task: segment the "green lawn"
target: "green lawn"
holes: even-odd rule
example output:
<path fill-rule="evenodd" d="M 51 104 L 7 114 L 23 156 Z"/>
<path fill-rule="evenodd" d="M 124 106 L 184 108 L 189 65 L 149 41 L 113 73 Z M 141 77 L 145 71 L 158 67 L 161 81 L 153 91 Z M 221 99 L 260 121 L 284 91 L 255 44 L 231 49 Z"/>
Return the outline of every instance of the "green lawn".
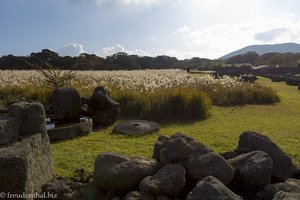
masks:
<path fill-rule="evenodd" d="M 213 107 L 211 115 L 208 119 L 203 121 L 185 124 L 177 124 L 163 125 L 159 133 L 135 138 L 119 135 L 111 134 L 111 127 L 101 131 L 93 133 L 87 136 L 68 141 L 56 143 L 51 145 L 55 169 L 57 174 L 70 177 L 76 168 L 85 168 L 89 171 L 92 171 L 95 158 L 100 152 L 113 152 L 133 156 L 137 155 L 151 157 L 154 144 L 159 134 L 170 135 L 176 132 L 181 132 L 191 136 L 218 152 L 223 152 L 234 149 L 236 147 L 240 133 L 247 130 L 256 131 L 268 136 L 286 152 L 291 156 L 295 164 L 300 165 L 300 92 L 296 87 L 288 86 L 284 83 L 274 83 L 264 78 L 259 78 L 258 83 L 269 86 L 276 90 L 282 101 L 275 105 L 250 105 L 239 107 Z"/>

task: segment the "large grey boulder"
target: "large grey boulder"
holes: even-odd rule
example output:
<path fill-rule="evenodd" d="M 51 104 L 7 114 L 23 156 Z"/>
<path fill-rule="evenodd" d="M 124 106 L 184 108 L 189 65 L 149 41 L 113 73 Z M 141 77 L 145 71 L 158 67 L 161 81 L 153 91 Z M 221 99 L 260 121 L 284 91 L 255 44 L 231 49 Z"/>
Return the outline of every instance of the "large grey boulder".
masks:
<path fill-rule="evenodd" d="M 108 90 L 102 87 L 97 87 L 93 92 L 93 93 L 88 102 L 88 115 L 92 117 L 94 125 L 97 126 L 107 126 L 112 124 L 116 121 L 119 116 L 121 108 L 120 109 L 120 104 L 112 99 L 109 94 Z"/>
<path fill-rule="evenodd" d="M 157 140 L 155 144 L 154 143 L 154 148 L 152 157 L 158 161 L 160 162 L 160 151 L 165 148 L 168 143 L 169 145 L 170 139 L 169 141 L 169 137 L 161 135 L 160 135 Z"/>
<path fill-rule="evenodd" d="M 169 144 L 164 148 L 160 151 L 160 162 L 163 164 L 167 164 L 179 162 L 183 162 L 193 151 L 194 150 L 192 146 L 188 144 L 189 143 L 182 138 L 175 138 L 177 139 L 170 140 Z"/>
<path fill-rule="evenodd" d="M 300 198 L 300 193 L 293 193 L 283 192 L 281 191 L 277 193 L 276 194 L 272 200 L 299 200 Z"/>
<path fill-rule="evenodd" d="M 209 149 L 209 148 L 202 144 L 198 142 L 197 142 L 190 137 L 182 134 L 183 133 L 175 133 L 169 138 L 165 136 L 160 136 L 154 146 L 153 158 L 157 159 L 157 160 L 163 164 L 178 163 L 184 163 L 185 160 L 189 157 L 192 152 L 197 151 L 199 155 L 200 153 L 204 154 L 213 151 Z"/>
<path fill-rule="evenodd" d="M 209 176 L 198 182 L 195 188 L 191 191 L 186 199 L 187 200 L 242 200 L 242 198 L 231 191 L 220 181 L 214 177 L 210 176 Z"/>
<path fill-rule="evenodd" d="M 296 166 L 293 170 L 293 176 L 292 177 L 296 179 L 299 179 L 300 181 L 300 168 L 296 168 Z"/>
<path fill-rule="evenodd" d="M 188 176 L 192 178 L 193 180 L 198 181 L 208 176 L 213 176 L 220 180 L 222 183 L 226 185 L 230 183 L 234 176 L 234 169 L 223 157 L 216 153 L 212 152 L 207 153 L 205 154 L 194 151 L 190 156 L 184 163 L 184 167 L 186 168 Z"/>
<path fill-rule="evenodd" d="M 289 178 L 292 177 L 293 168 L 291 167 L 293 166 L 291 158 L 284 152 L 274 143 L 267 137 L 263 135 L 259 134 L 255 132 L 245 132 L 240 135 L 240 137 L 239 142 L 237 147 L 236 152 L 240 154 L 258 150 L 263 151 L 269 154 L 269 155 L 272 159 L 273 163 L 273 170 L 272 175 L 274 179 L 280 181 L 284 181 Z"/>
<path fill-rule="evenodd" d="M 229 151 L 227 152 L 226 152 L 219 154 L 227 160 L 231 159 L 239 155 L 234 151 Z"/>
<path fill-rule="evenodd" d="M 258 191 L 263 190 L 266 185 L 271 183 L 271 180 L 273 163 L 270 157 L 267 153 L 260 151 L 254 151 L 249 153 L 243 154 L 228 160 L 229 164 L 235 168 L 235 174 L 234 179 L 232 184 L 235 189 L 244 194 L 248 196 L 254 196 Z"/>
<path fill-rule="evenodd" d="M 140 190 L 146 193 L 148 193 L 156 196 L 163 195 L 171 197 L 177 196 L 183 189 L 184 188 L 186 183 L 185 176 L 185 170 L 183 166 L 179 164 L 168 164 L 163 167 L 156 173 L 152 176 L 149 176 L 145 178 L 140 182 L 139 187 Z"/>
<path fill-rule="evenodd" d="M 0 113 L 0 146 L 3 145 L 13 143 L 17 141 L 19 134 L 19 122 L 18 118 L 10 116 L 8 113 Z"/>
<path fill-rule="evenodd" d="M 185 135 L 181 133 L 176 133 L 169 137 L 164 136 L 160 136 L 154 146 L 153 157 L 163 164 L 175 163 L 179 163 L 183 164 L 187 172 L 188 177 L 193 179 L 194 181 L 198 181 L 208 176 L 213 176 L 221 180 L 224 184 L 228 184 L 233 178 L 234 172 L 234 168 L 228 164 L 226 160 L 221 156 L 210 149 L 206 146 L 196 141 L 191 137 Z"/>
<path fill-rule="evenodd" d="M 152 175 L 160 169 L 161 165 L 156 160 L 152 159 L 148 159 L 140 157 L 136 158 L 131 158 L 110 153 L 102 153 L 97 156 L 94 167 L 94 180 L 96 189 L 111 190 L 117 190 L 134 189 L 139 183 L 142 180 L 146 177 Z"/>
<path fill-rule="evenodd" d="M 79 93 L 74 87 L 66 87 L 62 88 L 58 88 L 54 90 L 51 97 L 50 98 L 50 103 L 52 107 L 54 116 L 54 119 L 62 120 L 66 120 L 79 119 L 81 112 L 81 101 Z"/>
<path fill-rule="evenodd" d="M 19 119 L 19 136 L 24 136 L 31 135 L 39 133 L 46 133 L 45 118 L 45 113 L 44 108 L 42 104 L 37 102 L 28 102 L 22 101 L 10 105 L 8 109 L 8 112 L 10 116 L 15 117 Z"/>
<path fill-rule="evenodd" d="M 282 192 L 295 193 L 300 193 L 300 180 L 291 178 L 287 180 L 284 183 L 270 184 L 265 187 L 264 191 L 259 192 L 255 197 L 255 200 L 272 200 L 276 193 L 282 191 Z"/>
<path fill-rule="evenodd" d="M 53 167 L 51 157 L 51 153 L 49 139 L 47 133 L 38 133 L 23 139 L 20 141 L 10 145 L 4 148 L 0 148 L 0 192 L 21 193 L 31 194 L 40 191 L 42 186 L 53 177 Z"/>
<path fill-rule="evenodd" d="M 133 191 L 129 193 L 125 196 L 125 200 L 155 200 L 152 196 L 145 193 L 143 192 Z"/>

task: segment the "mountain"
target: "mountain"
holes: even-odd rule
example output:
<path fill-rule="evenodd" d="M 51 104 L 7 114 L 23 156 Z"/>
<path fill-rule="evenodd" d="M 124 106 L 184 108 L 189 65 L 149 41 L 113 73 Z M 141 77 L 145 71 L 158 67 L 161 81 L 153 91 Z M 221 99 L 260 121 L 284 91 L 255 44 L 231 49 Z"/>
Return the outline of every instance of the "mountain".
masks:
<path fill-rule="evenodd" d="M 292 43 L 284 43 L 280 44 L 274 44 L 258 45 L 254 45 L 248 46 L 236 51 L 230 53 L 218 59 L 227 59 L 234 56 L 238 55 L 245 54 L 248 52 L 254 51 L 255 52 L 260 55 L 264 55 L 263 54 L 272 52 L 285 53 L 289 52 L 294 53 L 300 53 L 300 44 Z"/>

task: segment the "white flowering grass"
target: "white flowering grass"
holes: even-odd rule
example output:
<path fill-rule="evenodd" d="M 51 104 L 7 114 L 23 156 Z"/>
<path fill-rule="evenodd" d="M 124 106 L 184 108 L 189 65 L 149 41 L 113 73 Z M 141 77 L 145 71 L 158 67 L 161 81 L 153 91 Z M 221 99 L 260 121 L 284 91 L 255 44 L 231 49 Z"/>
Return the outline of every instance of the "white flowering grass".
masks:
<path fill-rule="evenodd" d="M 214 104 L 223 105 L 231 105 L 251 103 L 273 103 L 277 101 L 275 93 L 270 89 L 255 84 L 243 82 L 238 78 L 233 78 L 226 76 L 216 79 L 209 75 L 195 75 L 189 74 L 182 70 L 137 70 L 127 71 L 121 70 L 123 71 L 76 71 L 76 77 L 66 81 L 67 86 L 73 86 L 77 88 L 83 93 L 89 93 L 96 87 L 100 85 L 105 87 L 113 91 L 134 91 L 143 93 L 148 92 L 152 92 L 169 89 L 192 89 L 202 91 L 208 94 Z M 47 87 L 45 78 L 36 70 L 2 70 L 0 73 L 0 89 L 7 87 L 30 88 L 36 88 Z"/>
<path fill-rule="evenodd" d="M 242 84 L 238 79 L 234 79 L 229 77 L 223 77 L 219 79 L 214 79 L 211 75 L 199 76 L 191 75 L 182 70 L 134 70 L 130 71 L 76 71 L 77 77 L 69 81 L 69 85 L 77 86 L 84 89 L 89 89 L 101 85 L 110 89 L 131 90 L 138 90 L 142 92 L 154 91 L 158 89 L 178 88 L 187 87 L 195 88 L 202 87 L 212 87 L 216 85 L 226 88 L 238 87 Z M 36 70 L 0 70 L 0 87 L 11 86 L 24 88 L 32 86 L 42 87 L 45 86 L 41 74 Z"/>

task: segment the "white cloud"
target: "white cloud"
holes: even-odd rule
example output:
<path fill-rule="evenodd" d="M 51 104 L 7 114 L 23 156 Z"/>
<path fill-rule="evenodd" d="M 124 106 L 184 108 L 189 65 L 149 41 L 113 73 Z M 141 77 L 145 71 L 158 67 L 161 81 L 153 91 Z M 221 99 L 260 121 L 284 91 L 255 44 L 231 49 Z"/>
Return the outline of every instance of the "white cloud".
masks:
<path fill-rule="evenodd" d="M 114 0 L 94 0 L 97 5 L 100 5 L 108 3 L 114 2 Z"/>
<path fill-rule="evenodd" d="M 150 54 L 144 51 L 139 49 L 131 50 L 127 50 L 124 46 L 120 44 L 117 44 L 114 46 L 102 48 L 102 53 L 100 53 L 100 55 L 107 56 L 109 56 L 119 52 L 124 52 L 130 55 L 148 56 L 150 56 Z"/>
<path fill-rule="evenodd" d="M 180 52 L 191 52 L 191 56 L 195 53 L 199 52 L 199 57 L 217 58 L 230 52 L 244 47 L 248 45 L 266 43 L 276 43 L 295 42 L 300 43 L 300 21 L 291 15 L 286 15 L 286 14 L 277 18 L 268 18 L 264 17 L 258 18 L 254 18 L 241 22 L 218 24 L 201 29 L 193 29 L 186 25 L 176 30 L 175 33 L 177 35 L 178 41 L 181 45 Z M 181 55 L 190 55 L 185 53 Z"/>
<path fill-rule="evenodd" d="M 114 3 L 118 5 L 129 5 L 133 4 L 140 5 L 144 4 L 148 5 L 146 4 L 151 4 L 155 2 L 157 2 L 157 0 L 95 0 L 96 4 L 99 5 L 100 5 L 108 3 Z"/>
<path fill-rule="evenodd" d="M 273 29 L 259 33 L 258 33 L 254 36 L 255 38 L 256 39 L 263 42 L 268 42 L 272 41 L 281 36 L 289 32 L 290 31 L 286 28 L 275 28 L 277 29 Z"/>
<path fill-rule="evenodd" d="M 114 45 L 116 46 L 102 48 L 102 53 L 104 56 L 108 56 L 114 54 L 118 52 L 123 52 L 125 51 L 125 47 L 119 44 Z"/>
<path fill-rule="evenodd" d="M 191 31 L 190 27 L 186 25 L 184 25 L 184 26 L 178 29 L 177 32 L 180 33 L 187 33 Z"/>
<path fill-rule="evenodd" d="M 182 60 L 187 58 L 198 57 L 202 57 L 201 55 L 204 53 L 197 51 L 187 51 L 171 50 L 166 50 L 165 49 L 164 54 L 172 57 L 176 57 L 178 59 Z"/>
<path fill-rule="evenodd" d="M 86 51 L 84 49 L 83 45 L 79 44 L 71 43 L 70 44 L 63 47 L 56 52 L 61 56 L 72 56 L 72 57 L 80 55 L 82 53 L 86 53 Z"/>
<path fill-rule="evenodd" d="M 128 50 L 130 51 L 124 51 L 127 53 L 131 55 L 146 56 L 152 56 L 150 54 L 144 51 L 139 49 L 136 49 L 132 51 Z"/>
<path fill-rule="evenodd" d="M 120 3 L 123 4 L 127 5 L 130 4 L 150 4 L 155 2 L 158 0 L 119 0 Z"/>
<path fill-rule="evenodd" d="M 163 55 L 174 56 L 180 59 L 195 57 L 217 58 L 231 52 L 249 45 L 258 44 L 269 44 L 291 42 L 300 43 L 300 20 L 295 15 L 289 14 L 282 14 L 276 18 L 258 17 L 243 21 L 231 22 L 213 25 L 200 28 L 196 28 L 189 24 L 184 25 L 165 36 L 161 34 L 157 37 L 153 35 L 147 35 L 147 42 L 142 46 L 136 49 L 128 49 L 124 46 L 120 44 L 117 44 L 103 48 L 99 55 L 104 56 L 108 56 L 120 52 L 142 56 L 152 56 Z M 74 56 L 79 54 L 85 52 L 83 46 L 79 44 L 71 44 L 64 47 L 57 52 L 61 55 L 69 55 Z M 150 45 L 146 44 L 150 41 Z"/>
<path fill-rule="evenodd" d="M 258 44 L 270 44 L 292 42 L 300 43 L 300 20 L 293 15 L 284 14 L 275 18 L 260 17 L 254 18 L 240 22 L 232 22 L 217 24 L 203 28 L 194 28 L 188 25 L 181 26 L 173 32 L 174 38 L 171 33 L 168 37 L 171 38 L 168 42 L 163 42 L 163 46 L 158 42 L 153 49 L 146 52 L 142 50 L 137 50 L 129 51 L 124 46 L 120 45 L 109 47 L 103 49 L 106 56 L 121 51 L 131 54 L 156 56 L 161 55 L 175 56 L 179 59 L 183 59 L 195 57 L 209 58 L 213 59 L 218 58 L 226 54 L 249 45 Z M 160 37 L 159 41 L 163 41 L 164 39 Z M 158 38 L 152 38 L 156 40 Z"/>
<path fill-rule="evenodd" d="M 158 39 L 156 37 L 152 35 L 151 38 L 150 36 L 151 41 L 156 41 Z"/>

